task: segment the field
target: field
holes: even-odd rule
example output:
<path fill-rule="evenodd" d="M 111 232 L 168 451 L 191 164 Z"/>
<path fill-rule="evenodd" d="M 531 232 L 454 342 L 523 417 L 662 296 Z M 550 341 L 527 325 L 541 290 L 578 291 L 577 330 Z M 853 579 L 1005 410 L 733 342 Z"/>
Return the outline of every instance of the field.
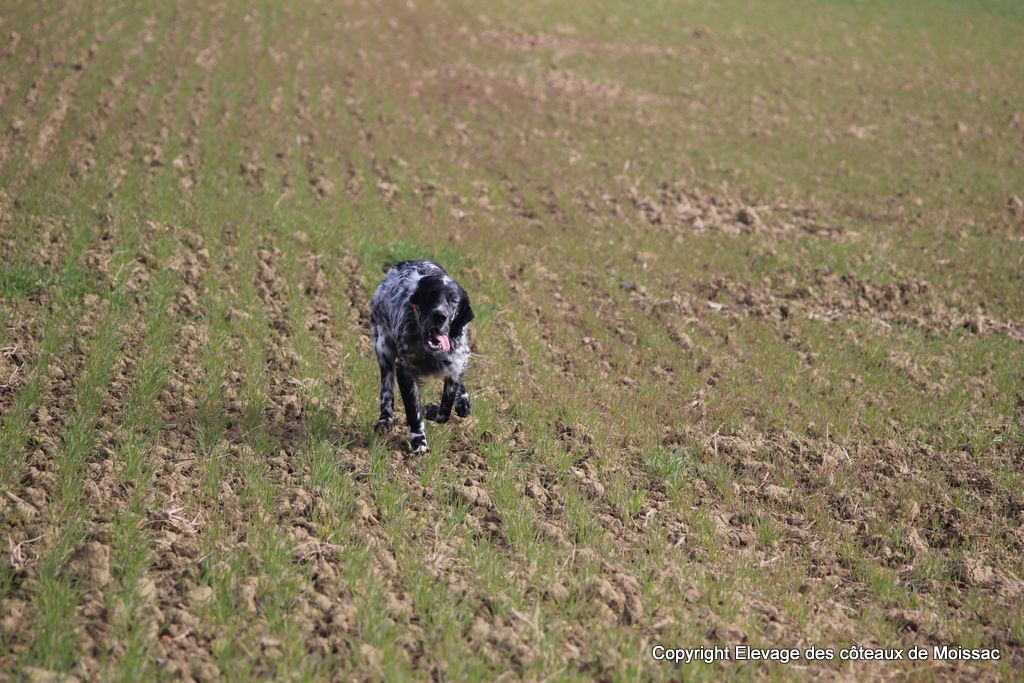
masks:
<path fill-rule="evenodd" d="M 569 680 L 1014 679 L 1024 675 L 1024 27 L 1024 10 L 1014 0 L 841 0 L 522 3 L 499 0 L 348 2 L 4 2 L 0 12 L 0 680 Z M 428 427 L 430 454 L 410 455 L 402 431 L 374 435 L 379 378 L 368 329 L 368 299 L 389 264 L 407 257 L 434 257 L 468 289 L 474 302 L 473 417 Z M 725 662 L 676 665 L 651 658 L 652 646 L 996 647 L 1000 660 Z"/>

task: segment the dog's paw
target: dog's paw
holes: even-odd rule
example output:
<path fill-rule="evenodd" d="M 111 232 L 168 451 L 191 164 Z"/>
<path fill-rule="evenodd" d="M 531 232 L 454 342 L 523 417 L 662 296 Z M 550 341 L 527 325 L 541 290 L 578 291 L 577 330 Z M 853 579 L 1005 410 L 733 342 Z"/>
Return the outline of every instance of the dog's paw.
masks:
<path fill-rule="evenodd" d="M 463 393 L 456 399 L 454 408 L 457 415 L 463 418 L 468 417 L 472 411 L 470 398 L 468 393 Z"/>
<path fill-rule="evenodd" d="M 425 453 L 429 452 L 429 447 L 425 435 L 421 434 L 416 434 L 411 437 L 409 443 L 411 452 L 417 454 Z"/>
<path fill-rule="evenodd" d="M 448 421 L 449 417 L 448 415 L 441 416 L 440 407 L 438 404 L 429 404 L 424 407 L 424 417 L 428 420 L 440 423 L 444 423 Z"/>
<path fill-rule="evenodd" d="M 393 418 L 381 418 L 374 424 L 374 431 L 378 434 L 384 434 L 388 432 L 392 429 L 394 423 Z"/>

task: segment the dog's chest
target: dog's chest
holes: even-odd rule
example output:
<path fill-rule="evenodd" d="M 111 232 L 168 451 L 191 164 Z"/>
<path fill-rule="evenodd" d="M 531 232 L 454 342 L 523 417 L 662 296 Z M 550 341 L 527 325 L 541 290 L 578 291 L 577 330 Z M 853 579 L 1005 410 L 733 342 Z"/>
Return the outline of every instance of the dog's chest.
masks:
<path fill-rule="evenodd" d="M 428 377 L 459 377 L 464 373 L 468 363 L 470 352 L 468 345 L 461 343 L 452 348 L 452 352 L 442 356 L 426 353 L 406 347 L 400 349 L 398 362 L 413 371 L 417 376 Z"/>

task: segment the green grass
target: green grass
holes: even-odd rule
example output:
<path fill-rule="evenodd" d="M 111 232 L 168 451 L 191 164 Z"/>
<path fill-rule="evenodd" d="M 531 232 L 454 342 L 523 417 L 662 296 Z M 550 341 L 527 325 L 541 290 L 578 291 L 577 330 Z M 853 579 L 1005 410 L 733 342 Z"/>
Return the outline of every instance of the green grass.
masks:
<path fill-rule="evenodd" d="M 110 307 L 110 318 L 101 321 L 101 330 L 95 339 L 87 358 L 75 399 L 76 410 L 71 417 L 61 450 L 55 454 L 57 493 L 54 509 L 54 524 L 59 531 L 39 560 L 38 588 L 33 598 L 38 607 L 30 633 L 30 646 L 25 656 L 24 665 L 47 668 L 68 669 L 74 664 L 76 657 L 76 639 L 73 615 L 81 590 L 77 578 L 63 567 L 75 550 L 87 537 L 85 523 L 91 512 L 91 502 L 86 497 L 83 486 L 86 461 L 96 442 L 95 426 L 100 415 L 107 384 L 111 379 L 117 356 L 118 328 L 113 322 L 124 310 L 125 303 L 122 298 Z"/>
<path fill-rule="evenodd" d="M 167 384 L 171 356 L 178 320 L 166 316 L 166 309 L 173 301 L 176 282 L 172 277 L 164 277 L 154 282 L 147 318 L 148 328 L 144 354 L 126 404 L 124 422 L 130 426 L 118 456 L 124 461 L 120 484 L 132 492 L 128 509 L 114 524 L 111 558 L 112 570 L 118 585 L 111 608 L 117 616 L 118 638 L 124 640 L 124 654 L 111 664 L 110 677 L 125 680 L 154 680 L 156 673 L 150 658 L 157 628 L 152 621 L 155 586 L 147 571 L 153 562 L 154 550 L 147 532 L 148 507 L 153 505 L 151 491 L 158 472 L 150 456 L 162 425 L 156 402 Z"/>
<path fill-rule="evenodd" d="M 17 31 L 22 44 L 0 60 L 0 345 L 25 361 L 0 392 L 0 524 L 13 543 L 0 571 L 0 667 L 26 679 L 48 671 L 88 679 L 153 680 L 178 676 L 299 680 L 341 679 L 772 680 L 829 675 L 1010 678 L 1020 667 L 1024 613 L 1013 599 L 1024 571 L 1018 529 L 1024 312 L 1020 291 L 1022 170 L 1017 156 L 1024 113 L 1017 39 L 1024 16 L 1013 2 L 831 1 L 517 4 L 388 3 L 384 9 L 265 2 L 255 6 L 29 6 L 0 11 L 5 35 Z M 410 457 L 401 431 L 373 434 L 379 377 L 365 323 L 368 298 L 391 262 L 434 257 L 465 285 L 474 300 L 473 418 L 428 427 L 431 453 Z M 733 644 L 724 638 L 767 646 L 944 643 L 1001 647 L 997 665 L 901 664 L 660 666 L 646 655 L 651 645 Z M 68 558 L 88 540 L 108 548 L 112 580 L 97 587 L 64 571 Z"/>

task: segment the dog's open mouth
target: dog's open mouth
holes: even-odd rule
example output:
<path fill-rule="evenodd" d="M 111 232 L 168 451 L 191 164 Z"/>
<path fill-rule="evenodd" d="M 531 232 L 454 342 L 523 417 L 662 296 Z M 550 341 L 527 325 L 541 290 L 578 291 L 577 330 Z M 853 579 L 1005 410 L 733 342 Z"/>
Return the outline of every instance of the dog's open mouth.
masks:
<path fill-rule="evenodd" d="M 442 333 L 440 329 L 436 328 L 432 328 L 429 332 L 426 339 L 426 345 L 430 350 L 435 352 L 442 351 L 446 353 L 450 351 L 451 346 L 449 338 L 446 334 Z"/>

